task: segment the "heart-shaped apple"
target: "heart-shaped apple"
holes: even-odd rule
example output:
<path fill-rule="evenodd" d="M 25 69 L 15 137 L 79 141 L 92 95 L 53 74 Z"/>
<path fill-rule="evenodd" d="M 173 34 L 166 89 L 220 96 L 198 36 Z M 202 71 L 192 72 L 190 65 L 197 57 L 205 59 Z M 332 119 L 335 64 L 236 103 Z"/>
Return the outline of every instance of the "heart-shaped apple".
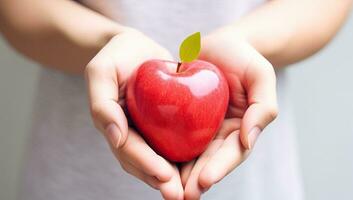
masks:
<path fill-rule="evenodd" d="M 127 90 L 127 106 L 129 114 L 135 126 L 146 141 L 156 152 L 170 161 L 179 162 L 185 162 L 193 159 L 202 153 L 210 142 L 214 137 L 224 118 L 228 106 L 229 92 L 227 81 L 221 71 L 214 65 L 208 62 L 198 60 L 190 62 L 178 63 L 169 61 L 157 60 L 150 60 L 143 63 L 135 72 L 128 83 Z M 171 65 L 178 66 L 176 71 L 171 70 Z"/>

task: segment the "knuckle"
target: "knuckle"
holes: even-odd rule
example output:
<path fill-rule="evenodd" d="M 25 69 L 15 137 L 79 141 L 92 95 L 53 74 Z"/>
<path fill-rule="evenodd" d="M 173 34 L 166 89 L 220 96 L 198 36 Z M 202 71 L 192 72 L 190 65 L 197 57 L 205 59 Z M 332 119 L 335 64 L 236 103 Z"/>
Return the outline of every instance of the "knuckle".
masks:
<path fill-rule="evenodd" d="M 96 103 L 92 103 L 90 107 L 90 111 L 92 118 L 96 120 L 99 119 L 102 114 L 103 110 L 101 105 L 100 107 L 100 104 Z"/>
<path fill-rule="evenodd" d="M 266 72 L 268 74 L 275 74 L 275 71 L 273 66 L 266 58 L 261 56 L 258 61 L 258 65 L 257 66 L 261 68 L 263 72 Z"/>
<path fill-rule="evenodd" d="M 123 163 L 125 162 L 120 161 L 120 164 L 123 170 L 128 173 L 130 174 L 130 170 L 129 169 L 126 165 L 126 164 Z"/>
<path fill-rule="evenodd" d="M 95 128 L 99 130 L 101 130 L 100 124 L 97 120 L 93 119 L 93 123 Z"/>
<path fill-rule="evenodd" d="M 104 130 L 104 124 L 102 122 L 102 108 L 98 107 L 99 106 L 92 105 L 90 108 L 90 112 L 94 127 L 98 130 L 102 132 L 103 133 L 104 133 L 103 128 Z"/>
<path fill-rule="evenodd" d="M 212 179 L 208 179 L 208 178 L 204 176 L 200 176 L 199 179 L 199 183 L 203 188 L 207 188 L 211 186 L 211 185 L 215 183 L 213 181 Z"/>
<path fill-rule="evenodd" d="M 273 66 L 269 61 L 265 60 L 264 65 L 264 69 L 265 69 L 267 73 L 273 76 L 275 76 L 275 71 Z"/>
<path fill-rule="evenodd" d="M 277 105 L 272 105 L 274 106 L 268 106 L 267 109 L 268 116 L 271 121 L 272 121 L 277 118 L 278 114 L 278 109 Z"/>
<path fill-rule="evenodd" d="M 128 148 L 129 145 L 126 145 L 126 141 L 123 141 L 123 145 L 122 143 L 118 148 L 117 146 L 117 150 L 122 154 L 128 154 L 129 150 L 129 146 Z"/>
<path fill-rule="evenodd" d="M 86 77 L 90 76 L 90 75 L 95 73 L 97 72 L 99 68 L 98 69 L 97 64 L 95 60 L 96 59 L 92 59 L 86 66 L 84 72 Z"/>
<path fill-rule="evenodd" d="M 270 61 L 265 58 L 266 57 L 261 56 L 260 62 L 262 63 L 260 64 L 267 68 L 273 69 L 273 66 Z"/>
<path fill-rule="evenodd" d="M 265 66 L 270 69 L 271 69 L 272 72 L 274 69 L 273 65 L 266 59 L 265 60 Z"/>
<path fill-rule="evenodd" d="M 96 55 L 86 66 L 84 72 L 87 79 L 88 76 L 88 78 L 92 76 L 99 77 L 113 74 L 115 68 L 113 67 L 115 66 L 113 62 L 110 58 L 105 55 Z"/>

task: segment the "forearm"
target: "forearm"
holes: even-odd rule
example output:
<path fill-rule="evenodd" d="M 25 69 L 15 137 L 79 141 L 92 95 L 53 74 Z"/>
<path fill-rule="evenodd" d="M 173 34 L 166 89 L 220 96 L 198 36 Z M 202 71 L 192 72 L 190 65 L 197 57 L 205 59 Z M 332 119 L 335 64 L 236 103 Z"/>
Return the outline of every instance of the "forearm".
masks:
<path fill-rule="evenodd" d="M 117 24 L 111 20 L 74 2 L 67 0 L 46 1 L 40 0 L 0 0 L 0 30 L 11 45 L 21 53 L 46 66 L 54 68 L 64 72 L 77 74 L 82 72 L 85 66 L 94 55 L 115 35 L 122 31 L 123 27 Z"/>
<path fill-rule="evenodd" d="M 313 54 L 319 50 L 332 39 L 341 26 L 348 15 L 352 4 L 352 0 L 273 0 L 260 7 L 240 20 L 235 25 L 235 30 L 241 34 L 261 53 L 276 67 L 285 66 L 303 59 Z"/>

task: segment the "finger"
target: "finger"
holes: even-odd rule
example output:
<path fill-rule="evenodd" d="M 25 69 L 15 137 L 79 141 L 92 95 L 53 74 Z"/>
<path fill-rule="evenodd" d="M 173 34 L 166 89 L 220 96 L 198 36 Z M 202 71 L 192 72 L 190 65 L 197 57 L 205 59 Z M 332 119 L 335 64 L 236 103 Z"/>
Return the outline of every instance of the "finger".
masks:
<path fill-rule="evenodd" d="M 174 174 L 171 179 L 167 182 L 165 182 L 160 185 L 160 191 L 164 199 L 169 200 L 182 200 L 184 195 L 183 188 L 182 183 L 181 185 L 181 180 L 180 176 L 179 171 L 175 165 L 174 170 Z"/>
<path fill-rule="evenodd" d="M 190 175 L 195 163 L 195 160 L 193 160 L 184 164 L 182 164 L 181 169 L 181 179 L 183 187 L 185 187 L 187 181 Z"/>
<path fill-rule="evenodd" d="M 198 180 L 198 183 L 204 188 L 208 188 L 219 181 L 223 178 L 242 162 L 246 157 L 248 152 L 244 149 L 240 141 L 239 136 L 239 131 L 235 131 L 230 134 L 226 139 L 220 148 L 213 155 L 209 160 L 200 173 Z"/>
<path fill-rule="evenodd" d="M 217 150 L 222 144 L 223 143 L 223 139 L 216 139 L 212 141 L 212 142 L 208 147 L 204 153 L 199 157 L 194 166 L 190 174 L 185 186 L 185 191 L 184 196 L 186 200 L 190 199 L 194 200 L 195 199 L 199 199 L 203 191 L 203 188 L 199 185 L 198 180 L 199 175 L 202 169 L 208 161 Z"/>
<path fill-rule="evenodd" d="M 87 66 L 85 72 L 88 88 L 89 97 L 90 103 L 90 108 L 93 120 L 95 125 L 105 136 L 111 145 L 118 148 L 123 145 L 126 140 L 127 136 L 128 129 L 127 120 L 124 113 L 122 109 L 117 102 L 119 97 L 119 93 L 118 92 L 119 88 L 117 79 L 117 75 L 114 67 L 109 58 L 105 58 L 104 55 L 98 54 Z"/>
<path fill-rule="evenodd" d="M 128 173 L 139 179 L 144 182 L 150 186 L 155 189 L 159 189 L 161 182 L 156 178 L 148 175 L 144 173 L 140 170 L 135 167 L 128 162 L 124 161 L 120 161 L 120 163 L 123 169 Z"/>
<path fill-rule="evenodd" d="M 175 166 L 174 170 L 174 174 L 172 178 L 167 182 L 161 182 L 157 179 L 144 173 L 138 169 L 136 168 L 128 162 L 124 161 L 120 161 L 121 165 L 125 171 L 139 179 L 155 189 L 160 190 L 161 193 L 164 199 L 171 200 L 178 200 L 183 199 L 183 189 L 180 180 L 179 172 L 177 168 Z"/>
<path fill-rule="evenodd" d="M 169 163 L 163 158 L 155 153 L 146 143 L 134 130 L 130 129 L 125 145 L 118 149 L 114 149 L 116 155 L 118 155 L 118 159 L 125 159 L 131 164 L 138 169 L 151 176 L 155 176 L 159 180 L 163 182 L 169 181 L 173 175 L 173 168 L 170 163 Z"/>
<path fill-rule="evenodd" d="M 125 82 L 137 67 L 147 60 L 154 59 L 158 59 L 173 60 L 173 58 L 169 51 L 159 45 L 154 41 L 147 37 L 142 33 L 138 31 L 129 28 L 128 31 L 125 31 L 112 38 L 110 43 L 104 47 L 101 51 L 106 52 L 112 57 L 118 67 L 118 76 L 120 82 Z"/>
<path fill-rule="evenodd" d="M 236 130 L 239 130 L 241 125 L 241 119 L 237 118 L 227 118 L 229 119 L 224 119 L 224 120 L 220 129 L 219 130 L 219 131 L 215 137 L 215 139 L 224 139 L 232 132 Z"/>
<path fill-rule="evenodd" d="M 276 118 L 277 114 L 276 86 L 276 79 L 274 70 L 272 66 L 266 59 L 256 52 L 249 64 L 248 69 L 245 74 L 244 83 L 248 96 L 248 102 L 249 106 L 246 111 L 243 117 L 241 125 L 240 135 L 241 141 L 245 148 L 250 149 L 254 145 L 257 138 L 261 131 L 271 122 Z"/>
<path fill-rule="evenodd" d="M 220 129 L 215 138 L 203 154 L 199 158 L 192 168 L 190 174 L 186 175 L 188 172 L 182 173 L 182 181 L 185 188 L 185 197 L 188 199 L 195 199 L 200 198 L 200 195 L 205 191 L 209 189 L 209 187 L 203 187 L 199 185 L 198 180 L 199 175 L 202 169 L 208 161 L 218 149 L 222 144 L 224 140 L 231 132 L 240 128 L 241 119 L 235 118 L 231 118 L 224 120 Z M 185 177 L 188 177 L 185 184 Z M 188 167 L 185 171 L 188 171 L 189 166 L 185 166 Z"/>

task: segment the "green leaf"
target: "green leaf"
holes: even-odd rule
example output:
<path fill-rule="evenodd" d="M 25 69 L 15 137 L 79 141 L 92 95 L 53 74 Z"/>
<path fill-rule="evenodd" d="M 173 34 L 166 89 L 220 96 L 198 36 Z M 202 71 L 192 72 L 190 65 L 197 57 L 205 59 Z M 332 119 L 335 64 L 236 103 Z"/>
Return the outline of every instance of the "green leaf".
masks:
<path fill-rule="evenodd" d="M 201 36 L 200 32 L 197 32 L 189 36 L 184 40 L 180 46 L 179 53 L 180 58 L 181 62 L 190 62 L 196 59 L 197 59 L 201 49 Z"/>

